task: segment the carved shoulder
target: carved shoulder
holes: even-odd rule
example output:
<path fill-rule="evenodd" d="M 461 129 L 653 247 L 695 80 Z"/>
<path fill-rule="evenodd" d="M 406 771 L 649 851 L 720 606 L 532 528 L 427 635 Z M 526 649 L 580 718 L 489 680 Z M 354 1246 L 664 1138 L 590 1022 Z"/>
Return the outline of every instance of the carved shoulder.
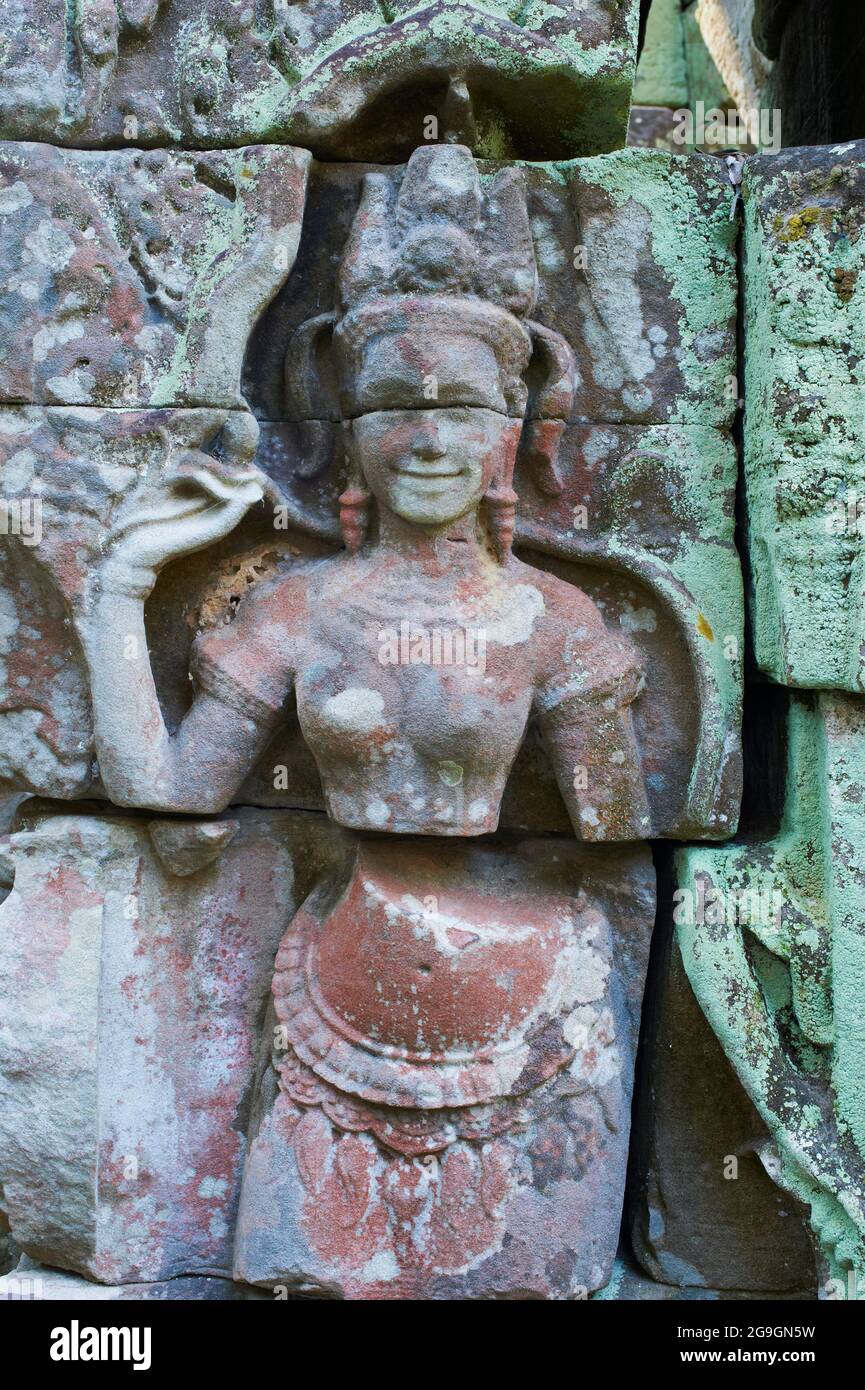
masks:
<path fill-rule="evenodd" d="M 544 571 L 530 570 L 531 580 L 543 597 L 544 611 L 536 629 L 536 698 L 540 709 L 550 708 L 569 695 L 601 696 L 608 694 L 615 696 L 618 703 L 629 703 L 638 690 L 642 674 L 638 653 L 628 638 L 607 624 L 599 607 L 589 595 L 574 585 Z"/>
<path fill-rule="evenodd" d="M 277 721 L 293 682 L 304 640 L 309 608 L 310 574 L 291 573 L 276 576 L 252 587 L 242 598 L 232 619 L 200 634 L 192 647 L 191 670 L 197 685 L 224 703 L 260 724 Z"/>

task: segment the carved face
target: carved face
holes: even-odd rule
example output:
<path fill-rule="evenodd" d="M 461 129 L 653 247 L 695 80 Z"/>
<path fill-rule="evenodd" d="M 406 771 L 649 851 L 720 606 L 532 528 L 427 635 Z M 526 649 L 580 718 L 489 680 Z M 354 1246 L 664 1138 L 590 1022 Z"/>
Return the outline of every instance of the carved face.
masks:
<path fill-rule="evenodd" d="M 379 504 L 407 521 L 426 526 L 446 525 L 467 514 L 478 505 L 495 474 L 510 476 L 522 422 L 488 409 L 468 407 L 439 407 L 426 410 L 385 410 L 364 415 L 351 422 L 350 443 L 369 488 Z"/>

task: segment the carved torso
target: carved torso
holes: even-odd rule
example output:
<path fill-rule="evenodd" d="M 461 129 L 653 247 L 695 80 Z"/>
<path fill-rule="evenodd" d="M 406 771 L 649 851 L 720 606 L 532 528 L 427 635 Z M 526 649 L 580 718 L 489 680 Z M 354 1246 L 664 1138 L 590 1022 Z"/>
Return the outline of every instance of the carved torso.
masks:
<path fill-rule="evenodd" d="M 295 687 L 301 728 L 320 768 L 329 814 L 340 824 L 358 829 L 440 835 L 478 835 L 496 829 L 502 794 L 533 708 L 545 715 L 569 701 L 575 718 L 596 693 L 617 691 L 638 678 L 631 647 L 606 631 L 596 608 L 579 590 L 515 560 L 460 580 L 459 567 L 410 586 L 405 566 L 364 556 L 339 558 L 304 573 L 267 582 L 246 598 L 233 623 L 198 640 L 192 666 L 199 682 L 219 698 L 260 719 L 279 721 L 288 692 Z"/>

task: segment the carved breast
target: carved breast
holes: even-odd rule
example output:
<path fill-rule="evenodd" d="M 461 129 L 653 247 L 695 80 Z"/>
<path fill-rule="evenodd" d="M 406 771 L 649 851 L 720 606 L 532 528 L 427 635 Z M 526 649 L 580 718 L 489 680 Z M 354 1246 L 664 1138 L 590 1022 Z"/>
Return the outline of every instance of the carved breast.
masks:
<path fill-rule="evenodd" d="M 389 612 L 372 615 L 365 609 L 349 607 L 326 628 L 315 619 L 305 648 L 306 662 L 297 679 L 297 703 L 302 732 L 318 763 L 330 815 L 341 824 L 355 828 L 395 832 L 461 836 L 488 833 L 497 827 L 501 795 L 527 725 L 533 695 L 533 658 L 527 643 L 502 644 L 482 625 L 461 624 L 450 614 L 422 612 L 388 623 Z"/>

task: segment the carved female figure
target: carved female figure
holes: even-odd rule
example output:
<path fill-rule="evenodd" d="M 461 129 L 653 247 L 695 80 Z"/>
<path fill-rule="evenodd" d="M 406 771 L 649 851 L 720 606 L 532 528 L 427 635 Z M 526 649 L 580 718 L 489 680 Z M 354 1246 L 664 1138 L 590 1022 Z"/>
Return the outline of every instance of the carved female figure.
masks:
<path fill-rule="evenodd" d="M 430 147 L 414 154 L 393 211 L 385 178 L 370 174 L 340 274 L 341 314 L 303 330 L 288 370 L 290 382 L 306 376 L 319 349 L 315 334 L 332 327 L 350 482 L 340 501 L 346 551 L 315 567 L 258 585 L 242 603 L 233 623 L 197 640 L 192 666 L 198 696 L 174 738 L 165 729 L 148 663 L 142 606 L 161 566 L 226 534 L 261 495 L 261 478 L 248 463 L 254 444 L 252 418 L 238 416 L 226 440 L 227 451 L 247 466 L 228 468 L 202 456 L 183 461 L 158 505 L 123 515 L 94 582 L 93 604 L 81 630 L 91 672 L 97 750 L 104 785 L 117 805 L 199 813 L 224 809 L 264 748 L 294 686 L 302 731 L 317 760 L 331 817 L 354 829 L 430 835 L 477 835 L 495 830 L 503 788 L 533 708 L 578 838 L 589 840 L 639 840 L 650 832 L 629 708 L 641 681 L 633 650 L 608 633 L 594 604 L 576 588 L 516 560 L 511 553 L 515 496 L 510 484 L 520 440 L 550 476 L 574 389 L 574 368 L 565 340 L 527 319 L 537 293 L 534 255 L 520 180 L 514 169 L 498 174 L 484 201 L 474 162 L 460 147 Z"/>
<path fill-rule="evenodd" d="M 538 857 L 452 841 L 495 832 L 504 786 L 533 710 L 578 839 L 645 840 L 651 829 L 630 710 L 642 680 L 632 648 L 609 631 L 586 594 L 512 556 L 514 464 L 521 446 L 554 488 L 556 451 L 575 390 L 573 361 L 564 340 L 528 319 L 537 293 L 534 255 L 521 179 L 513 169 L 496 175 L 485 192 L 468 150 L 441 145 L 414 153 L 394 206 L 389 179 L 370 173 L 341 268 L 338 311 L 301 329 L 287 367 L 290 388 L 304 392 L 331 339 L 349 478 L 340 501 L 344 552 L 257 585 L 241 603 L 233 622 L 197 638 L 192 665 L 197 697 L 175 736 L 166 731 L 147 657 L 142 605 L 160 566 L 227 533 L 262 492 L 244 416 L 223 441 L 234 467 L 187 457 L 156 509 L 123 516 L 101 567 L 82 634 L 91 670 L 97 748 L 104 785 L 117 804 L 198 813 L 224 809 L 266 746 L 294 688 L 301 729 L 319 765 L 329 816 L 355 834 L 355 863 L 340 883 L 322 885 L 299 911 L 279 950 L 274 988 L 279 1090 L 270 1122 L 259 1119 L 246 1173 L 236 1268 L 247 1281 L 336 1284 L 354 1296 L 404 1296 L 480 1262 L 503 1287 L 545 1285 L 516 1259 L 540 1259 L 519 1206 L 558 1152 L 552 1206 L 559 1292 L 604 1281 L 614 1246 L 625 1161 L 630 1064 L 619 1054 L 622 993 L 613 976 L 611 926 L 566 852 Z M 651 920 L 648 890 L 633 932 L 645 945 Z M 506 1245 L 513 1269 L 494 1274 Z M 435 1173 L 414 1163 L 441 1154 Z"/>

